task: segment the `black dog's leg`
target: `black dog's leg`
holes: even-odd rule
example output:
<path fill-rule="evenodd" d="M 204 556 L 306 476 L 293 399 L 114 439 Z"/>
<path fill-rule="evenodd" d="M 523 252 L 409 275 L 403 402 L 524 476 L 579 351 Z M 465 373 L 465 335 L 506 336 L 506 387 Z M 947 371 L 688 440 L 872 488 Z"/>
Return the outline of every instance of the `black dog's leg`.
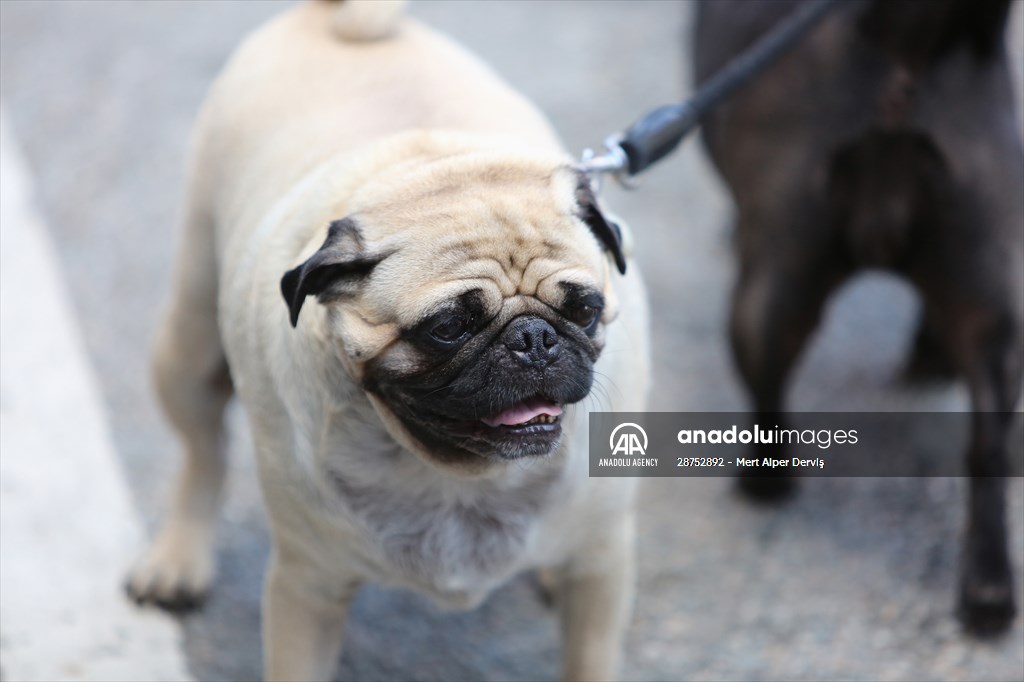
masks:
<path fill-rule="evenodd" d="M 741 254 L 741 270 L 732 305 L 730 332 L 735 363 L 749 393 L 762 427 L 784 427 L 784 393 L 788 377 L 808 338 L 817 325 L 824 303 L 845 274 L 831 255 L 835 251 L 811 238 L 778 240 L 773 247 L 747 247 Z M 739 479 L 740 489 L 751 497 L 769 500 L 783 497 L 794 489 L 794 479 L 783 473 L 768 474 L 743 474 Z M 741 235 L 771 235 L 770 225 L 741 224 Z M 816 224 L 810 234 L 827 234 L 828 225 Z M 779 253 L 780 245 L 784 245 L 785 253 Z"/>
<path fill-rule="evenodd" d="M 970 481 L 959 610 L 967 629 L 979 633 L 1005 630 L 1015 614 L 1012 575 L 1007 542 L 1005 477 L 1008 472 L 1010 415 L 1019 397 L 1022 375 L 1022 292 L 1024 288 L 1024 208 L 1019 189 L 1023 181 L 1019 153 L 1008 152 L 989 165 L 978 166 L 988 175 L 974 185 L 963 182 L 971 174 L 970 155 L 945 154 L 929 135 L 914 133 L 875 133 L 849 152 L 849 159 L 866 161 L 874 172 L 861 174 L 861 187 L 877 185 L 875 206 L 884 204 L 884 188 L 899 188 L 906 206 L 905 245 L 892 253 L 923 296 L 925 338 L 932 334 L 935 348 L 947 350 L 956 370 L 969 384 L 973 425 L 966 463 Z"/>
<path fill-rule="evenodd" d="M 1012 622 L 1016 610 L 1008 541 L 1006 487 L 1010 452 L 1019 457 L 1020 445 L 1009 443 L 1014 408 L 1019 398 L 1024 370 L 1022 316 L 1020 294 L 1024 272 L 1020 246 L 1011 244 L 1020 236 L 1011 234 L 1010 240 L 999 239 L 1000 232 L 985 234 L 992 226 L 961 211 L 959 219 L 945 221 L 939 214 L 930 222 L 933 238 L 919 253 L 918 265 L 911 274 L 923 296 L 926 309 L 930 309 L 958 371 L 968 383 L 971 402 L 971 434 L 967 457 L 967 472 L 970 476 L 959 604 L 959 614 L 967 630 L 977 634 L 1001 633 Z M 945 216 L 958 215 L 955 205 Z"/>
<path fill-rule="evenodd" d="M 964 561 L 960 597 L 960 613 L 966 627 L 977 634 L 1000 632 L 1008 627 L 1016 612 L 1011 565 L 1007 542 L 1005 477 L 1008 472 L 1008 438 L 1013 408 L 1019 395 L 1021 380 L 1019 322 L 1002 315 L 987 324 L 979 324 L 964 340 L 971 344 L 967 349 L 966 369 L 972 397 L 972 433 L 967 462 L 970 480 Z"/>
<path fill-rule="evenodd" d="M 953 380 L 956 376 L 956 368 L 944 338 L 935 320 L 933 311 L 923 310 L 919 321 L 910 353 L 903 372 L 903 379 L 910 383 Z"/>

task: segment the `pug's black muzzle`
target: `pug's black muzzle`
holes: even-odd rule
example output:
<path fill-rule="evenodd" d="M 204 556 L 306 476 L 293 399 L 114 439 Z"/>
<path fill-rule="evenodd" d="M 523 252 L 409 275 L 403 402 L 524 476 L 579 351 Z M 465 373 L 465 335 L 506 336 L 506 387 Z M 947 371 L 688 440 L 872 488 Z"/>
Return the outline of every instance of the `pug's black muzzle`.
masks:
<path fill-rule="evenodd" d="M 593 384 L 593 364 L 597 354 L 590 339 L 567 323 L 531 314 L 514 318 L 502 328 L 476 338 L 452 358 L 416 375 L 383 377 L 368 388 L 383 399 L 411 433 L 441 459 L 476 456 L 506 459 L 549 454 L 557 446 L 561 433 L 561 407 L 584 400 Z"/>

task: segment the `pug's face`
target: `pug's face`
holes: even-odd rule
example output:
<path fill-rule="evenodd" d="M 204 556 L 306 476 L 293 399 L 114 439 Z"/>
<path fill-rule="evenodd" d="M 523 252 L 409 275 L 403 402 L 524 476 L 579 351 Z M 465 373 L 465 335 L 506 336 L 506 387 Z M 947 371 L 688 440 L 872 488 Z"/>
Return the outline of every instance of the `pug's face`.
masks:
<path fill-rule="evenodd" d="M 282 279 L 282 289 L 295 325 L 304 299 L 313 294 L 326 309 L 327 328 L 350 374 L 363 388 L 391 434 L 407 448 L 436 464 L 477 470 L 495 462 L 552 453 L 560 441 L 562 410 L 588 396 L 593 382 L 593 366 L 602 349 L 605 327 L 615 315 L 607 253 L 624 269 L 617 228 L 601 216 L 585 178 L 560 159 L 490 157 L 480 153 L 463 154 L 391 170 L 367 185 L 350 204 L 350 215 L 331 224 L 323 247 Z"/>

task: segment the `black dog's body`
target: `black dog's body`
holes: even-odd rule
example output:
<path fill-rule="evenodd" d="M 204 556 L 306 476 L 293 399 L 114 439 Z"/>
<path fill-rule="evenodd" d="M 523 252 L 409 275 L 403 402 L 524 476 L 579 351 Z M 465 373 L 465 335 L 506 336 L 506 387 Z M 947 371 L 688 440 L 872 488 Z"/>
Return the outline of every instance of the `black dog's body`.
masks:
<path fill-rule="evenodd" d="M 968 459 L 971 481 L 961 605 L 967 625 L 976 631 L 1004 629 L 1014 616 L 1012 576 L 1006 541 L 1005 493 L 1007 414 L 1017 403 L 1021 387 L 1024 297 L 1024 162 L 1003 38 L 1009 0 L 931 0 L 927 2 L 874 0 L 846 8 L 830 18 L 795 50 L 708 118 L 704 128 L 705 145 L 737 202 L 740 274 L 733 300 L 731 334 L 737 366 L 759 413 L 781 412 L 787 376 L 817 321 L 826 299 L 848 276 L 863 268 L 885 268 L 905 276 L 921 294 L 924 310 L 912 361 L 913 369 L 954 372 L 968 381 L 975 421 Z M 705 79 L 795 7 L 797 2 L 714 1 L 702 4 L 697 24 L 696 66 L 698 82 Z M 785 479 L 748 479 L 743 484 L 752 492 L 775 493 L 792 483 Z"/>

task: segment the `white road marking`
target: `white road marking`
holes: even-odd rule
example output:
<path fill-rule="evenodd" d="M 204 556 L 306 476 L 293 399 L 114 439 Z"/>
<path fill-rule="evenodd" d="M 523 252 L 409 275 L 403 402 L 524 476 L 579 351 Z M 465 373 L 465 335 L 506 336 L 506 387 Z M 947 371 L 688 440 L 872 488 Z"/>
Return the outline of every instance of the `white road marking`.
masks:
<path fill-rule="evenodd" d="M 78 332 L 45 226 L 32 205 L 30 178 L 0 106 L 0 383 L 0 675 L 5 680 L 189 680 L 178 625 L 166 615 L 133 606 L 121 592 L 123 576 L 141 546 L 141 523 L 129 495 L 109 437 L 99 391 Z"/>

